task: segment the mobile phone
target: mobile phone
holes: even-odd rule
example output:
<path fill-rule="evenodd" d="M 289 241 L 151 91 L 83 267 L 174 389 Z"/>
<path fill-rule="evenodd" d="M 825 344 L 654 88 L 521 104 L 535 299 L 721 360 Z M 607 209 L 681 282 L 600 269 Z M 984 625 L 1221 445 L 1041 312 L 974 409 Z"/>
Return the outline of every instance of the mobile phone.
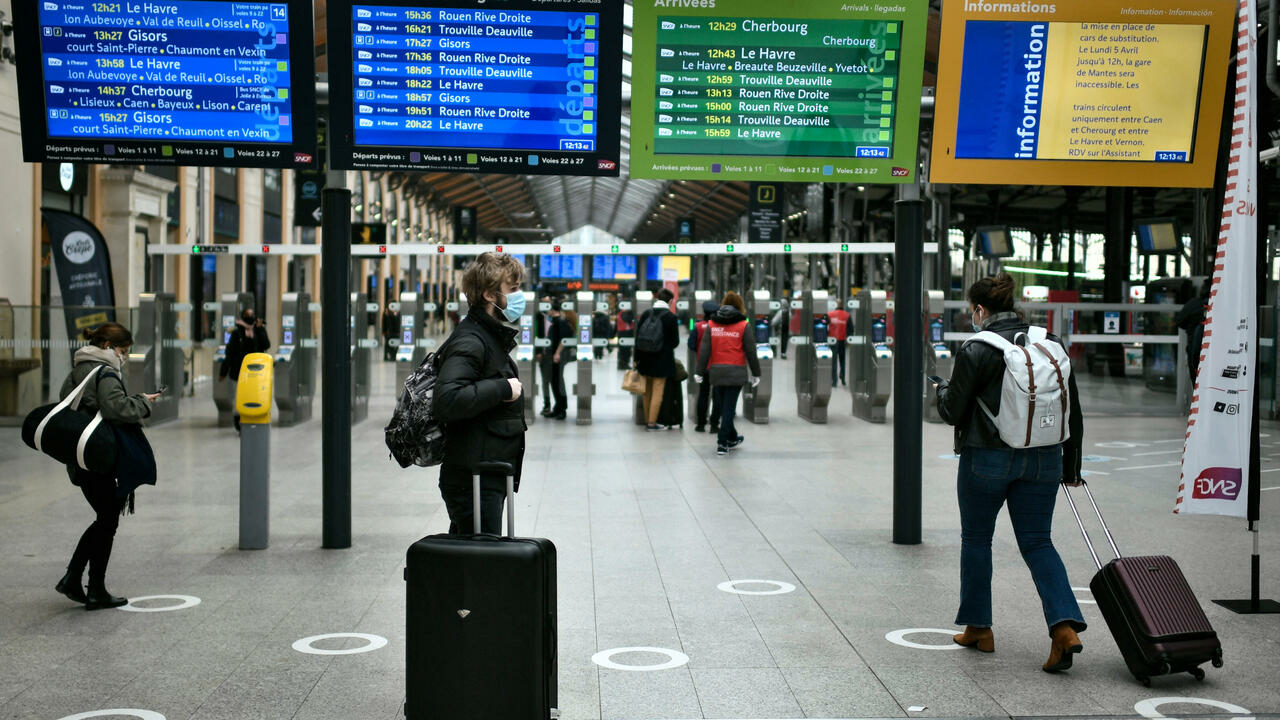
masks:
<path fill-rule="evenodd" d="M 168 391 L 168 385 L 160 385 L 154 393 L 162 395 Z"/>
<path fill-rule="evenodd" d="M 926 378 L 936 385 L 940 385 L 944 383 L 943 378 L 935 375 L 930 375 Z"/>

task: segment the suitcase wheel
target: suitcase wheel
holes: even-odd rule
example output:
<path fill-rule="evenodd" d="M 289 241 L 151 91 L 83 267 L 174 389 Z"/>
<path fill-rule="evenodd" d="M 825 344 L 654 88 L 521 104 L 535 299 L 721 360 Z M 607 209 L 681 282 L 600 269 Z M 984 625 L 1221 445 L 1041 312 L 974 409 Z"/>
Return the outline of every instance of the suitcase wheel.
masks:
<path fill-rule="evenodd" d="M 1137 678 L 1145 687 L 1150 688 L 1151 686 L 1151 679 L 1148 677 L 1144 677 L 1140 676 Z"/>
<path fill-rule="evenodd" d="M 1224 664 L 1222 657 L 1219 655 L 1214 657 L 1212 661 L 1213 668 L 1222 668 Z"/>
<path fill-rule="evenodd" d="M 1205 677 L 1205 671 L 1201 668 L 1197 667 L 1187 671 L 1198 681 L 1203 681 Z"/>

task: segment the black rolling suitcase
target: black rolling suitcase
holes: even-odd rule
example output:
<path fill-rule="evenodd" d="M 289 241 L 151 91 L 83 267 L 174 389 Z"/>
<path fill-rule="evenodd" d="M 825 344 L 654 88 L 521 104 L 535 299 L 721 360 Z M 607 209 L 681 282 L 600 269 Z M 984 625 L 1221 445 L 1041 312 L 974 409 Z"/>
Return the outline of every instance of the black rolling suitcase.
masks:
<path fill-rule="evenodd" d="M 480 514 L 475 514 L 475 535 L 431 535 L 408 548 L 405 578 L 407 583 L 406 716 L 409 720 L 548 720 L 557 716 L 556 549 L 550 539 L 514 537 L 513 469 L 508 463 L 479 463 L 475 473 L 501 473 L 507 476 L 507 537 L 480 534 Z M 480 475 L 475 474 L 473 495 L 478 507 Z"/>
<path fill-rule="evenodd" d="M 1091 591 L 1130 671 L 1140 682 L 1149 687 L 1154 676 L 1185 672 L 1202 681 L 1205 674 L 1200 665 L 1207 662 L 1220 669 L 1224 663 L 1221 643 L 1178 565 L 1168 556 L 1122 557 L 1095 501 L 1086 483 L 1085 490 L 1116 558 L 1104 566 L 1099 559 L 1067 487 L 1064 491 L 1098 569 L 1090 584 Z"/>
<path fill-rule="evenodd" d="M 672 378 L 667 378 L 657 420 L 657 424 L 669 427 L 682 427 L 684 418 L 684 400 L 683 383 Z"/>

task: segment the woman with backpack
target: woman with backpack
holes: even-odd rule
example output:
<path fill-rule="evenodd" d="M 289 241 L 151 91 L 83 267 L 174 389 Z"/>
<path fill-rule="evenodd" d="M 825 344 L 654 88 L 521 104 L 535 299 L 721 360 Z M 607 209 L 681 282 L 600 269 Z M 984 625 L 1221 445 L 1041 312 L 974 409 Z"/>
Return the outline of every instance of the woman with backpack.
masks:
<path fill-rule="evenodd" d="M 524 310 L 525 296 L 519 288 L 524 278 L 524 266 L 511 255 L 488 252 L 480 255 L 467 269 L 462 278 L 462 289 L 470 303 L 468 314 L 457 325 L 438 353 L 439 367 L 432 404 L 433 416 L 444 430 L 445 446 L 438 484 L 450 519 L 449 534 L 470 533 L 473 526 L 473 467 L 480 462 L 508 462 L 515 468 L 515 487 L 519 487 L 526 427 L 520 398 L 523 391 L 516 366 L 509 353 L 515 348 L 518 331 L 515 325 Z M 506 477 L 482 474 L 480 503 L 482 532 L 499 535 L 506 490 Z"/>
<path fill-rule="evenodd" d="M 736 432 L 734 421 L 739 394 L 747 383 L 758 383 L 761 374 L 753 334 L 745 313 L 745 304 L 736 292 L 730 291 L 724 296 L 721 306 L 711 315 L 698 355 L 697 374 L 711 386 L 712 395 L 720 415 L 717 437 L 717 455 L 723 456 L 743 443 L 744 437 Z"/>
<path fill-rule="evenodd" d="M 677 375 L 674 351 L 679 345 L 678 318 L 669 308 L 675 294 L 669 289 L 662 288 L 656 294 L 652 307 L 641 315 L 636 325 L 634 354 L 636 369 L 645 380 L 644 404 L 646 424 L 646 430 L 654 431 L 663 429 L 658 422 L 667 383 Z"/>
<path fill-rule="evenodd" d="M 122 606 L 128 603 L 127 598 L 112 596 L 105 588 L 105 576 L 121 514 L 132 504 L 132 491 L 136 488 L 131 467 L 118 468 L 118 476 L 87 471 L 75 465 L 68 465 L 68 474 L 73 485 L 77 485 L 97 516 L 81 536 L 63 577 L 55 586 L 56 591 L 92 610 Z M 104 420 L 113 425 L 138 425 L 148 416 L 160 393 L 129 395 L 123 381 L 123 362 L 133 341 L 130 331 L 118 323 L 107 322 L 85 332 L 83 337 L 90 344 L 77 350 L 73 359 L 73 367 L 61 387 L 60 398 L 66 398 L 92 373 L 97 373 L 94 380 L 88 383 L 80 400 L 79 411 L 95 416 L 100 410 Z M 87 594 L 80 582 L 87 565 L 88 571 L 88 587 Z"/>
<path fill-rule="evenodd" d="M 1051 639 L 1050 656 L 1041 668 L 1048 673 L 1064 670 L 1072 666 L 1072 655 L 1083 649 L 1077 633 L 1087 628 L 1050 533 L 1059 484 L 1081 485 L 1080 467 L 1083 426 L 1076 383 L 1060 340 L 1038 328 L 1031 328 L 1014 306 L 1015 280 L 1007 273 L 976 281 L 967 291 L 976 335 L 956 355 L 951 380 L 940 384 L 937 391 L 939 415 L 955 428 L 955 451 L 960 455 L 957 488 L 962 531 L 960 604 L 955 623 L 967 626 L 954 642 L 986 652 L 994 652 L 991 582 L 992 576 L 992 540 L 999 509 L 1007 503 L 1019 549 L 1035 582 Z M 1042 390 L 1038 412 L 1034 403 L 1022 408 L 1023 397 L 1008 393 L 1003 397 L 1019 402 L 1019 407 L 1001 408 L 1006 373 L 1029 371 L 1033 363 L 1044 369 L 1046 362 L 1054 363 L 1048 372 L 1035 377 L 1052 378 Z M 1020 366 L 1007 365 L 1003 348 Z"/>

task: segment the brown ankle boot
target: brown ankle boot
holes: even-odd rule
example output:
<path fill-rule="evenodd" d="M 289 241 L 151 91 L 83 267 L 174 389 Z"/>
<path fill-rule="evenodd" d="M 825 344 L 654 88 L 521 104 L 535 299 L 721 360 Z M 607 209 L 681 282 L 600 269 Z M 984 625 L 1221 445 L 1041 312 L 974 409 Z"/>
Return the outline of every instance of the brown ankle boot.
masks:
<path fill-rule="evenodd" d="M 1051 632 L 1052 641 L 1050 655 L 1042 667 L 1045 672 L 1054 673 L 1068 669 L 1072 666 L 1072 655 L 1083 651 L 1083 646 L 1075 630 L 1069 622 L 1064 621 L 1054 626 Z"/>
<path fill-rule="evenodd" d="M 989 653 L 994 652 L 994 637 L 992 629 L 988 627 L 967 626 L 964 633 L 953 636 L 954 643 L 967 647 L 974 647 L 983 652 Z"/>

